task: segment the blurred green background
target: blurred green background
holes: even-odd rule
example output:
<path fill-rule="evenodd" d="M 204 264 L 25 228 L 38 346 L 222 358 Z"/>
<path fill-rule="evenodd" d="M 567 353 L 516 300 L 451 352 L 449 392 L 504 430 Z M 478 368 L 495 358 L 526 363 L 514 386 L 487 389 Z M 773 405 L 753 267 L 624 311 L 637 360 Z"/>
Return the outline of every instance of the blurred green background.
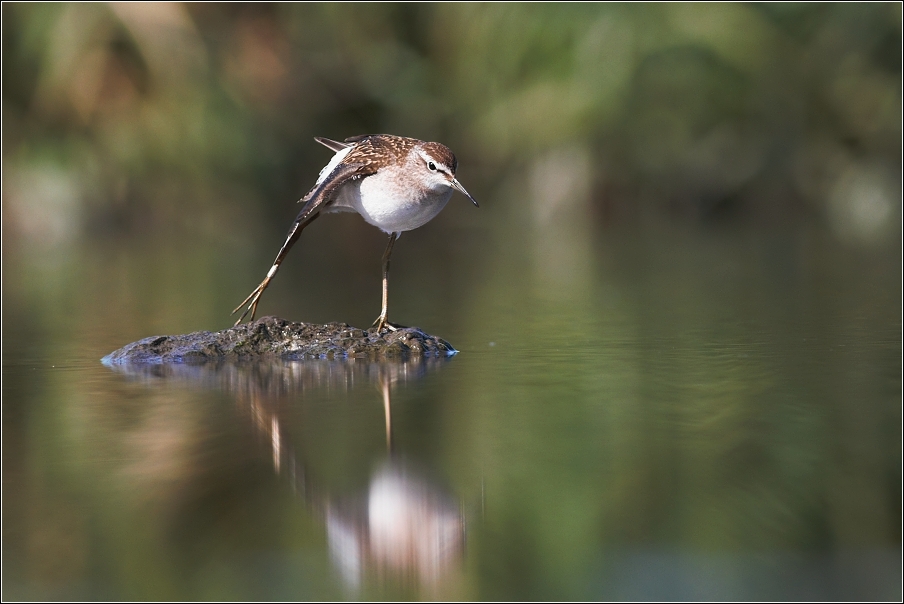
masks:
<path fill-rule="evenodd" d="M 218 237 L 247 240 L 274 226 L 287 229 L 286 206 L 306 192 L 328 155 L 311 139 L 380 131 L 445 142 L 459 155 L 463 183 L 480 182 L 479 193 L 495 203 L 528 203 L 521 199 L 495 200 L 498 190 L 514 182 L 527 190 L 561 190 L 571 184 L 584 188 L 595 220 L 606 225 L 634 219 L 734 220 L 766 225 L 816 223 L 859 245 L 897 238 L 900 216 L 901 106 L 901 8 L 888 4 L 467 5 L 349 5 L 11 4 L 3 6 L 4 237 L 9 255 L 31 246 L 64 250 L 83 238 L 114 237 L 151 231 L 216 232 Z M 430 225 L 441 236 L 446 224 Z"/>
<path fill-rule="evenodd" d="M 629 231 L 656 241 L 658 228 L 817 232 L 866 257 L 898 255 L 901 229 L 901 8 L 894 4 L 432 5 L 4 4 L 3 11 L 3 252 L 5 309 L 64 311 L 53 329 L 67 329 L 74 313 L 96 330 L 120 317 L 119 334 L 142 316 L 135 332 L 225 328 L 228 312 L 260 281 L 328 153 L 311 138 L 385 132 L 444 142 L 459 155 L 459 179 L 484 206 L 477 212 L 456 200 L 437 221 L 406 236 L 394 268 L 394 284 L 420 279 L 421 291 L 392 296 L 394 310 L 425 305 L 416 296 L 476 297 L 486 260 L 515 245 L 562 278 L 581 281 L 592 242 Z M 307 320 L 369 323 L 377 301 L 361 310 L 360 296 L 377 300 L 383 235 L 356 217 L 341 216 L 310 228 L 263 300 L 260 312 Z M 97 321 L 97 307 L 107 296 L 125 296 Z M 92 294 L 86 299 L 66 289 L 73 280 Z M 286 289 L 291 282 L 318 285 L 300 292 Z"/>
<path fill-rule="evenodd" d="M 168 382 L 128 382 L 99 365 L 98 358 L 142 336 L 227 328 L 231 309 L 263 278 L 307 190 L 331 155 L 312 139 L 384 132 L 446 143 L 459 157 L 458 179 L 482 204 L 478 211 L 458 194 L 434 221 L 402 237 L 394 252 L 391 320 L 421 326 L 463 350 L 440 371 L 396 384 L 396 447 L 449 487 L 468 522 L 468 540 L 451 586 L 402 594 L 430 599 L 900 599 L 901 469 L 901 4 L 228 4 L 3 4 L 3 374 L 4 596 L 16 599 L 226 599 L 394 597 L 396 592 L 342 592 L 333 579 L 323 526 L 269 466 L 272 425 L 282 424 L 326 492 L 365 492 L 375 463 L 386 456 L 379 391 L 369 383 L 266 396 L 269 378 L 245 391 Z M 332 215 L 307 229 L 260 304 L 259 315 L 367 326 L 379 314 L 382 234 L 355 215 Z"/>

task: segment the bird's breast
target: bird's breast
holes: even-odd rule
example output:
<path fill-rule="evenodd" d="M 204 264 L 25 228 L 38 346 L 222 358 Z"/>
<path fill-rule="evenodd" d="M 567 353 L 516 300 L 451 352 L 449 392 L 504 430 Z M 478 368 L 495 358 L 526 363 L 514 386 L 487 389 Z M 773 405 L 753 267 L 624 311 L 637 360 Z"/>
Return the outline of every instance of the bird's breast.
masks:
<path fill-rule="evenodd" d="M 357 211 L 369 223 L 388 233 L 407 231 L 420 227 L 436 216 L 444 207 L 452 195 L 452 189 L 445 187 L 437 191 L 423 188 L 417 183 L 407 182 L 396 175 L 381 172 L 357 181 L 350 182 L 342 188 L 333 205 L 337 211 L 348 210 Z"/>

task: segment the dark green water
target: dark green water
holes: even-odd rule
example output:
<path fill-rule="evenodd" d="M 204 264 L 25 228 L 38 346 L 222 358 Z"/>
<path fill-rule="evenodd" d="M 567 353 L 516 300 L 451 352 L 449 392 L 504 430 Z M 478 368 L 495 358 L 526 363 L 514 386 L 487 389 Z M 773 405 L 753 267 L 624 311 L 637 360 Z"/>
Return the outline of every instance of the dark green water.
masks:
<path fill-rule="evenodd" d="M 233 276 L 220 251 L 200 244 L 150 252 L 138 245 L 81 248 L 64 259 L 6 264 L 3 347 L 3 594 L 6 599 L 266 600 L 271 599 L 836 599 L 901 599 L 901 302 L 899 250 L 852 250 L 814 232 L 773 234 L 664 231 L 605 233 L 494 248 L 491 240 L 444 245 L 413 234 L 402 239 L 394 258 L 391 318 L 442 335 L 461 351 L 453 359 L 397 364 L 329 361 L 111 370 L 99 357 L 140 336 L 227 327 L 226 313 L 259 279 L 260 266 L 243 267 Z M 378 273 L 359 290 L 308 265 L 267 295 L 264 311 L 295 319 L 368 323 L 378 311 Z M 442 253 L 447 273 L 433 274 L 422 257 Z M 376 268 L 381 245 L 375 237 L 372 261 L 361 272 Z"/>

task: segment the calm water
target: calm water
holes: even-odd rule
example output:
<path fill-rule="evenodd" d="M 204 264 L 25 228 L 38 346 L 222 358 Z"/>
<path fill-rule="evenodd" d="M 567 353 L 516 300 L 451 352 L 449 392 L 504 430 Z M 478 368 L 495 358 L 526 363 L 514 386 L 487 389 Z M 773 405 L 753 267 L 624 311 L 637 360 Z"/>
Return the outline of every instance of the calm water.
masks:
<path fill-rule="evenodd" d="M 417 324 L 450 340 L 462 352 L 449 359 L 387 363 L 329 361 L 110 369 L 98 359 L 124 343 L 149 335 L 226 327 L 229 310 L 260 278 L 256 264 L 233 277 L 201 251 L 84 248 L 36 273 L 8 263 L 4 297 L 3 414 L 3 596 L 7 599 L 556 599 L 901 599 L 901 323 L 900 250 L 850 250 L 819 234 L 663 233 L 606 234 L 513 246 L 451 247 L 448 274 L 424 276 L 418 255 L 435 252 L 427 237 L 404 237 L 394 258 L 393 320 Z M 311 273 L 322 302 L 291 282 L 273 291 L 266 311 L 293 319 L 369 322 L 378 309 L 378 280 L 358 292 Z"/>

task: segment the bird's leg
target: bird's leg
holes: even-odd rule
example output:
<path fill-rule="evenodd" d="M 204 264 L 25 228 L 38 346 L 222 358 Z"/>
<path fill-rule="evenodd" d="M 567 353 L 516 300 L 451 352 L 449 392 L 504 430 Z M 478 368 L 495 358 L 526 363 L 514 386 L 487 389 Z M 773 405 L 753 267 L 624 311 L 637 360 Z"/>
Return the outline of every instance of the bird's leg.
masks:
<path fill-rule="evenodd" d="M 388 275 L 391 253 L 394 243 L 398 237 L 398 233 L 392 233 L 382 259 L 382 283 L 383 287 L 382 294 L 382 310 L 380 315 L 373 325 L 376 327 L 378 333 L 382 332 L 385 327 L 393 331 L 397 328 L 387 321 L 388 306 Z"/>
<path fill-rule="evenodd" d="M 238 326 L 250 312 L 251 316 L 250 320 L 254 321 L 257 306 L 261 296 L 270 283 L 277 270 L 273 269 L 278 269 L 278 265 L 274 265 L 271 269 L 267 276 L 247 298 L 237 307 L 231 312 L 234 314 L 248 304 L 248 306 L 233 326 Z"/>
<path fill-rule="evenodd" d="M 238 307 L 233 310 L 231 314 L 235 314 L 239 310 L 248 305 L 246 309 L 233 326 L 237 326 L 251 312 L 251 321 L 254 320 L 257 306 L 261 296 L 266 289 L 277 272 L 285 256 L 294 244 L 305 227 L 317 218 L 320 214 L 314 214 L 296 220 L 290 229 L 286 240 L 273 263 L 265 278 Z"/>

